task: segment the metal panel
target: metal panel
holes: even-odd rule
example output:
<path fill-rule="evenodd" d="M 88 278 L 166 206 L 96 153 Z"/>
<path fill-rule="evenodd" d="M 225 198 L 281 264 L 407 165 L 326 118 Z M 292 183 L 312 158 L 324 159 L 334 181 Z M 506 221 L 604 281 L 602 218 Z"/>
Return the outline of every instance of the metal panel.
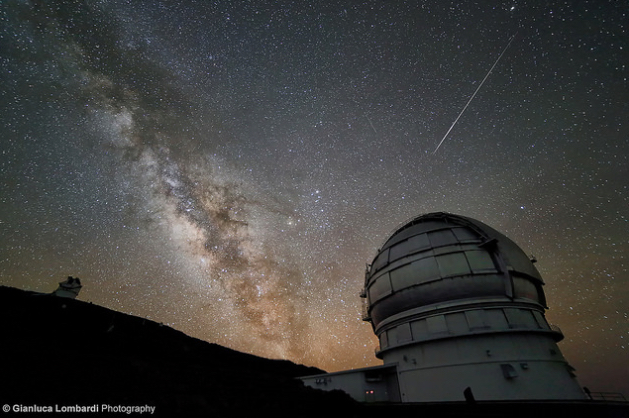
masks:
<path fill-rule="evenodd" d="M 448 314 L 445 316 L 448 329 L 450 333 L 455 334 L 463 334 L 468 332 L 469 328 L 464 313 L 460 312 L 456 313 Z"/>
<path fill-rule="evenodd" d="M 417 278 L 414 273 L 414 269 L 412 264 L 407 264 L 390 272 L 392 285 L 393 289 L 396 291 L 415 285 L 417 282 Z"/>
<path fill-rule="evenodd" d="M 426 234 L 419 234 L 399 243 L 395 245 L 390 248 L 390 261 L 393 261 L 399 259 L 408 255 L 424 249 L 429 249 L 431 245 Z"/>
<path fill-rule="evenodd" d="M 370 286 L 369 291 L 369 296 L 372 303 L 392 293 L 392 291 L 388 273 L 386 273 L 376 279 L 374 283 Z"/>
<path fill-rule="evenodd" d="M 485 318 L 489 326 L 494 329 L 508 329 L 509 325 L 506 317 L 502 309 L 485 309 Z"/>
<path fill-rule="evenodd" d="M 435 258 L 431 257 L 428 257 L 400 267 L 390 272 L 392 285 L 394 291 L 398 291 L 402 289 L 440 278 L 441 274 Z"/>
<path fill-rule="evenodd" d="M 448 331 L 448 327 L 444 315 L 437 315 L 439 316 L 434 316 L 426 318 L 427 327 L 430 334 L 447 333 Z"/>
<path fill-rule="evenodd" d="M 428 233 L 428 234 L 432 247 L 438 247 L 450 245 L 459 243 L 458 242 L 451 229 L 443 229 L 445 230 L 436 231 Z"/>
<path fill-rule="evenodd" d="M 397 342 L 397 328 L 395 327 L 386 331 L 386 333 L 388 337 L 389 344 L 392 346 L 395 346 Z"/>
<path fill-rule="evenodd" d="M 395 245 L 390 248 L 391 261 L 393 261 L 404 257 L 410 253 L 411 245 L 408 239 Z"/>
<path fill-rule="evenodd" d="M 538 291 L 536 285 L 530 281 L 524 278 L 518 277 L 513 277 L 514 289 L 514 294 L 516 298 L 524 298 L 540 302 Z"/>
<path fill-rule="evenodd" d="M 412 341 L 412 337 L 410 325 L 409 323 L 405 323 L 400 325 L 397 327 L 397 342 L 399 343 L 403 343 L 407 342 Z"/>
<path fill-rule="evenodd" d="M 454 276 L 461 275 L 472 274 L 466 258 L 463 253 L 453 253 L 436 257 L 442 277 Z"/>
<path fill-rule="evenodd" d="M 440 274 L 439 267 L 435 258 L 433 257 L 428 257 L 414 262 L 413 265 L 417 273 L 417 282 L 421 283 L 441 278 Z"/>
<path fill-rule="evenodd" d="M 549 325 L 543 314 L 537 311 L 533 311 L 533 314 L 539 327 L 543 329 L 550 329 Z"/>
<path fill-rule="evenodd" d="M 411 323 L 412 334 L 415 341 L 416 340 L 422 340 L 428 338 L 429 335 L 427 325 L 425 319 L 415 321 Z"/>
<path fill-rule="evenodd" d="M 383 248 L 387 248 L 411 237 L 429 231 L 439 229 L 443 229 L 443 223 L 436 221 L 430 221 L 428 222 L 423 222 L 419 224 L 411 226 L 399 232 L 391 237 L 383 246 Z"/>
<path fill-rule="evenodd" d="M 495 265 L 489 253 L 485 251 L 481 250 L 476 251 L 466 251 L 465 254 L 470 266 L 472 271 L 476 273 L 496 272 L 497 270 Z"/>
<path fill-rule="evenodd" d="M 472 242 L 479 241 L 481 240 L 479 236 L 474 233 L 474 232 L 467 228 L 461 227 L 457 228 L 453 228 L 452 230 L 454 234 L 459 242 Z"/>
<path fill-rule="evenodd" d="M 525 313 L 526 319 L 526 324 L 528 328 L 537 329 L 543 328 L 538 324 L 538 322 L 532 310 L 526 310 L 522 312 Z"/>
<path fill-rule="evenodd" d="M 428 234 L 421 234 L 413 237 L 409 238 L 409 242 L 410 242 L 414 251 L 425 249 L 429 249 L 431 246 L 431 244 L 428 238 Z"/>
<path fill-rule="evenodd" d="M 466 317 L 470 330 L 481 329 L 485 329 L 488 327 L 485 321 L 484 314 L 484 310 L 473 310 L 471 311 L 466 311 L 465 313 Z"/>
<path fill-rule="evenodd" d="M 379 254 L 373 262 L 372 271 L 375 272 L 383 267 L 387 265 L 388 261 L 389 250 L 387 249 L 386 249 Z"/>
<path fill-rule="evenodd" d="M 530 311 L 514 308 L 505 308 L 504 311 L 511 328 L 537 328 L 537 323 L 534 318 Z"/>
<path fill-rule="evenodd" d="M 387 334 L 388 333 L 384 332 L 379 336 L 380 340 L 380 348 L 383 349 L 387 348 L 388 346 L 388 341 Z"/>

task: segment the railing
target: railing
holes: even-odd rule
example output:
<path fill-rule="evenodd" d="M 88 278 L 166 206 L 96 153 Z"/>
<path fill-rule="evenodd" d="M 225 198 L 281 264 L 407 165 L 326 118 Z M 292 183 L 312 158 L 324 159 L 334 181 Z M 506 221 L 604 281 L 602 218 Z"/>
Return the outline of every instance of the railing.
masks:
<path fill-rule="evenodd" d="M 365 321 L 370 321 L 371 319 L 369 312 L 369 304 L 367 299 L 363 297 L 362 302 L 361 310 L 362 316 L 362 320 Z"/>
<path fill-rule="evenodd" d="M 608 392 L 589 392 L 589 391 L 585 393 L 587 393 L 591 399 L 595 400 L 614 401 L 619 401 L 626 402 L 627 400 L 622 393 Z"/>

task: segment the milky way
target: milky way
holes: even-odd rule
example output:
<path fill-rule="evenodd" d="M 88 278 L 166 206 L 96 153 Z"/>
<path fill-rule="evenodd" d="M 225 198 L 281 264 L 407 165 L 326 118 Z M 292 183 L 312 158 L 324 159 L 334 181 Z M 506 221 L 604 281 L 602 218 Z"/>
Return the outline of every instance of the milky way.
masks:
<path fill-rule="evenodd" d="M 506 2 L 492 6 L 436 2 L 291 2 L 263 5 L 252 2 L 141 1 L 15 1 L 0 5 L 1 151 L 0 284 L 49 293 L 66 275 L 80 276 L 85 286 L 78 298 L 168 324 L 195 337 L 266 357 L 284 358 L 332 371 L 378 364 L 373 354 L 376 342 L 369 325 L 361 321 L 361 292 L 365 267 L 390 232 L 405 219 L 427 212 L 447 211 L 478 219 L 505 233 L 538 259 L 550 307 L 547 318 L 562 327 L 566 338 L 559 346 L 589 389 L 629 392 L 628 202 L 629 148 L 626 9 L 616 2 L 562 3 L 545 7 L 533 2 Z M 516 30 L 518 34 L 437 153 L 432 152 Z"/>

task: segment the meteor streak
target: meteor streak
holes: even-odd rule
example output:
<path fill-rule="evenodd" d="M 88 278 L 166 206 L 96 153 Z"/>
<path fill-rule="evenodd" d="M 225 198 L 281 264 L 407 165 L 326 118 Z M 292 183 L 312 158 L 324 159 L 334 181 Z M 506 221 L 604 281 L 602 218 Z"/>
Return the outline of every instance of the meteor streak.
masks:
<path fill-rule="evenodd" d="M 377 132 L 371 120 L 368 116 L 366 116 L 374 132 L 377 134 Z"/>
<path fill-rule="evenodd" d="M 433 151 L 433 155 L 437 152 L 440 147 L 445 140 L 469 105 L 483 85 L 491 73 L 494 68 L 507 50 L 511 44 L 517 33 L 511 37 L 508 43 L 490 69 L 484 78 L 468 101 L 449 129 L 446 133 L 443 138 L 439 143 L 435 150 Z"/>

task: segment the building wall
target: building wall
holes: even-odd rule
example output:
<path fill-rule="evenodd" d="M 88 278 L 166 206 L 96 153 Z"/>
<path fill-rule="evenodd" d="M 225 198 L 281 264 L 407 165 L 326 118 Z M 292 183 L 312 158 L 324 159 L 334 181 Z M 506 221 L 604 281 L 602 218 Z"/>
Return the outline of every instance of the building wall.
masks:
<path fill-rule="evenodd" d="M 317 389 L 329 391 L 334 390 L 341 390 L 349 394 L 351 397 L 360 402 L 400 402 L 400 394 L 395 367 L 386 368 L 376 367 L 369 369 L 360 369 L 322 375 L 308 376 L 300 378 L 305 385 Z"/>
<path fill-rule="evenodd" d="M 445 401 L 464 401 L 463 391 L 469 386 L 477 400 L 585 399 L 586 397 L 575 378 L 571 368 L 562 355 L 554 341 L 543 334 L 523 334 L 479 335 L 470 337 L 439 340 L 407 346 L 392 350 L 385 354 L 385 363 L 397 362 L 398 374 L 402 402 Z"/>
<path fill-rule="evenodd" d="M 575 378 L 571 368 L 553 341 L 544 335 L 526 334 L 504 334 L 440 340 L 389 351 L 385 358 L 389 368 L 375 368 L 304 377 L 300 378 L 305 385 L 320 390 L 342 390 L 359 402 L 420 402 L 465 401 L 464 390 L 470 387 L 476 400 L 570 400 L 587 399 Z"/>

